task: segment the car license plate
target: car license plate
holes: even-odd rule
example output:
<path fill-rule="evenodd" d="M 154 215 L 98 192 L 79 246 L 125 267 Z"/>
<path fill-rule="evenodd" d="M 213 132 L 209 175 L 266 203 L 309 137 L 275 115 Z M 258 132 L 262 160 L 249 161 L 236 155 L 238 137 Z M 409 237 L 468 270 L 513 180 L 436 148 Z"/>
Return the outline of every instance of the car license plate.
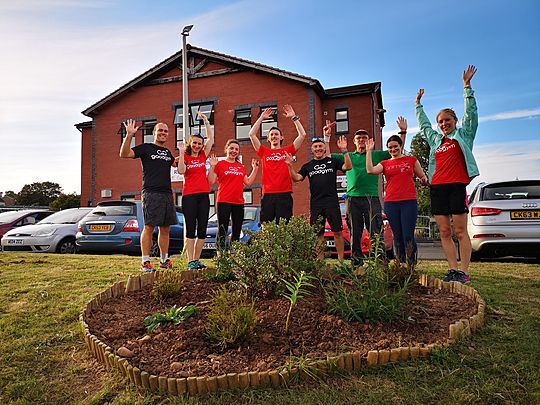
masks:
<path fill-rule="evenodd" d="M 92 231 L 109 231 L 112 229 L 110 224 L 106 224 L 104 225 L 89 225 L 89 230 Z"/>
<path fill-rule="evenodd" d="M 207 242 L 209 243 L 204 243 L 203 248 L 204 249 L 216 249 L 216 244 L 212 242 Z"/>
<path fill-rule="evenodd" d="M 7 244 L 14 245 L 22 245 L 24 241 L 21 239 L 7 239 Z"/>
<path fill-rule="evenodd" d="M 335 247 L 335 242 L 332 240 L 327 240 L 326 242 L 326 246 L 329 247 Z"/>
<path fill-rule="evenodd" d="M 525 210 L 523 211 L 511 211 L 510 214 L 510 218 L 513 220 L 521 220 L 536 219 L 540 219 L 540 210 Z"/>

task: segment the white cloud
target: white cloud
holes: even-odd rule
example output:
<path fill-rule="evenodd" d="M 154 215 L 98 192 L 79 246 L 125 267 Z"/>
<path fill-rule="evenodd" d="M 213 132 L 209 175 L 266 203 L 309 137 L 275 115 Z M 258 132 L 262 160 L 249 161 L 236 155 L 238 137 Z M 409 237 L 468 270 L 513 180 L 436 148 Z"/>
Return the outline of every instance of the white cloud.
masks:
<path fill-rule="evenodd" d="M 540 108 L 535 109 L 530 109 L 513 111 L 507 112 L 503 112 L 491 115 L 479 117 L 479 122 L 493 121 L 514 119 L 521 118 L 530 118 L 540 116 Z"/>

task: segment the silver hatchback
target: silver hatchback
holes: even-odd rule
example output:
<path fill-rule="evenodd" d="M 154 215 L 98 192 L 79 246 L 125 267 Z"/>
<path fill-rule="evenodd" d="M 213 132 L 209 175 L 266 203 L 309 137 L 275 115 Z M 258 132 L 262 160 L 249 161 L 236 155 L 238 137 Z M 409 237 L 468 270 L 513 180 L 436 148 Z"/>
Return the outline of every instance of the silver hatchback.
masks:
<path fill-rule="evenodd" d="M 481 183 L 474 190 L 469 199 L 468 230 L 472 245 L 473 259 L 484 257 L 496 257 L 511 256 L 540 258 L 540 180 L 516 180 L 507 182 L 487 183 Z"/>

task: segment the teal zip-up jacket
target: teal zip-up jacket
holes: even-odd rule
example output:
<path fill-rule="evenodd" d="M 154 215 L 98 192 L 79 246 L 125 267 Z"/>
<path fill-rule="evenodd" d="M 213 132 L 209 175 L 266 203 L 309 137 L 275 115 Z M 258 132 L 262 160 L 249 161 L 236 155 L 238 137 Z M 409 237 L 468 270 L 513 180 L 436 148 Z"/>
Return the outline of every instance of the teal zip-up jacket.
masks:
<path fill-rule="evenodd" d="M 476 101 L 474 97 L 474 91 L 470 88 L 464 88 L 464 115 L 461 128 L 456 129 L 448 135 L 448 139 L 455 139 L 459 144 L 463 153 L 467 171 L 470 179 L 479 175 L 479 170 L 472 152 L 473 144 L 475 138 L 478 125 L 478 115 Z M 420 127 L 420 133 L 425 138 L 429 145 L 430 149 L 428 172 L 430 183 L 436 169 L 435 156 L 434 158 L 435 150 L 443 143 L 443 135 L 433 129 L 431 124 L 423 109 L 423 105 L 419 104 L 416 107 L 416 113 L 417 121 Z"/>

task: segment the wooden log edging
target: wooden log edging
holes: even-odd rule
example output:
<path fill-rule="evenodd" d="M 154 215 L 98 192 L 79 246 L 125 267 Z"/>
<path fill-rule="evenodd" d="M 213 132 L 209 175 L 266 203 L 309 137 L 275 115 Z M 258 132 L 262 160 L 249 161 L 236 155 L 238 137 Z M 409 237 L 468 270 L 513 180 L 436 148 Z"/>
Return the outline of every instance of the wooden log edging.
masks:
<path fill-rule="evenodd" d="M 80 313 L 79 319 L 84 330 L 84 341 L 87 348 L 104 368 L 109 371 L 115 370 L 137 388 L 143 390 L 174 395 L 203 395 L 223 390 L 286 386 L 294 378 L 306 379 L 311 377 L 305 371 L 294 368 L 290 369 L 284 366 L 279 370 L 232 373 L 211 377 L 192 376 L 185 378 L 177 378 L 153 375 L 129 364 L 129 360 L 118 356 L 115 350 L 102 342 L 91 332 L 86 322 L 86 317 L 91 313 L 100 309 L 103 304 L 109 300 L 151 286 L 160 274 L 160 271 L 129 276 L 127 282 L 120 281 L 98 294 L 88 302 Z M 444 343 L 421 344 L 381 350 L 371 350 L 366 353 L 358 351 L 344 353 L 324 360 L 318 359 L 309 363 L 310 371 L 318 376 L 325 376 L 334 370 L 350 372 L 354 372 L 370 366 L 383 365 L 388 363 L 428 357 L 431 351 L 452 344 L 458 339 L 468 336 L 485 325 L 485 302 L 475 288 L 456 282 L 445 282 L 432 276 L 420 275 L 419 285 L 438 289 L 469 297 L 477 304 L 477 313 L 471 317 L 462 319 L 450 325 L 448 337 Z M 182 271 L 182 279 L 191 280 L 201 276 L 204 270 Z"/>

